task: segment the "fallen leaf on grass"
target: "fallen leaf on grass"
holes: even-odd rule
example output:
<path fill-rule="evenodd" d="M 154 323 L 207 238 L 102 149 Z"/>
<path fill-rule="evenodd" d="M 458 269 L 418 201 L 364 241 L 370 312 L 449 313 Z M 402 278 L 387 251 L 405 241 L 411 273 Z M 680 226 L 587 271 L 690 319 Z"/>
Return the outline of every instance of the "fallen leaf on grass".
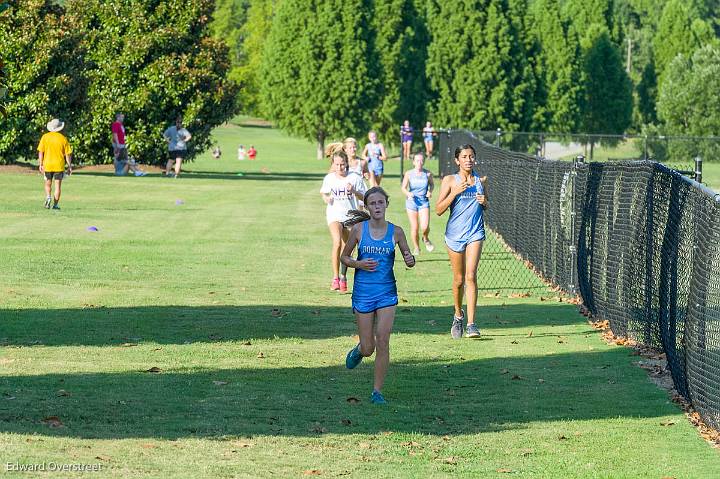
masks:
<path fill-rule="evenodd" d="M 484 297 L 489 298 L 496 297 L 500 296 L 500 292 L 498 291 L 494 292 L 496 293 L 488 293 L 484 295 Z"/>
<path fill-rule="evenodd" d="M 286 316 L 288 313 L 278 308 L 273 308 L 271 311 L 271 316 L 278 318 Z"/>
<path fill-rule="evenodd" d="M 221 381 L 215 380 L 213 382 L 214 385 L 219 386 L 227 385 L 229 383 L 225 381 Z"/>
<path fill-rule="evenodd" d="M 452 456 L 450 457 L 449 457 L 442 459 L 442 462 L 446 464 L 455 465 L 457 464 L 457 458 L 453 456 Z"/>
<path fill-rule="evenodd" d="M 675 421 L 669 420 L 665 421 L 660 422 L 660 425 L 663 426 L 672 426 L 676 424 Z"/>
<path fill-rule="evenodd" d="M 232 446 L 240 448 L 249 448 L 254 446 L 254 443 L 239 441 L 235 442 L 231 442 Z"/>
<path fill-rule="evenodd" d="M 265 357 L 263 353 L 264 352 L 259 352 L 257 356 L 258 359 L 264 359 Z"/>
<path fill-rule="evenodd" d="M 112 459 L 108 456 L 103 455 L 94 456 L 96 457 L 94 458 L 102 461 L 106 461 L 106 462 L 111 460 Z"/>
<path fill-rule="evenodd" d="M 145 371 L 145 372 L 154 373 L 159 373 L 163 370 L 161 368 L 157 367 L 151 367 L 151 368 Z"/>
<path fill-rule="evenodd" d="M 508 374 L 509 372 L 509 370 L 507 369 L 502 369 L 501 368 L 500 373 L 504 375 L 504 374 Z"/>
<path fill-rule="evenodd" d="M 343 425 L 348 426 L 352 425 L 352 424 L 351 420 L 347 419 L 342 419 L 341 422 Z"/>
<path fill-rule="evenodd" d="M 322 473 L 322 471 L 317 469 L 314 469 L 310 470 L 305 470 L 303 473 L 303 475 L 321 475 Z"/>
<path fill-rule="evenodd" d="M 566 436 L 562 435 L 561 434 L 558 438 L 558 440 L 567 440 L 568 438 Z"/>
<path fill-rule="evenodd" d="M 360 399 L 359 399 L 355 397 L 349 397 L 345 400 L 349 403 L 352 404 L 357 404 L 361 402 Z"/>
<path fill-rule="evenodd" d="M 214 341 L 223 339 L 221 338 L 223 337 L 217 334 L 210 334 L 208 337 L 209 339 Z"/>
<path fill-rule="evenodd" d="M 60 428 L 65 426 L 58 416 L 48 416 L 41 421 L 46 425 L 51 428 Z"/>
<path fill-rule="evenodd" d="M 533 331 L 531 330 L 527 335 L 526 337 L 531 338 L 533 335 Z"/>
<path fill-rule="evenodd" d="M 311 314 L 315 315 L 319 315 L 320 313 L 320 311 L 318 310 L 313 310 L 312 309 Z"/>
<path fill-rule="evenodd" d="M 157 447 L 155 444 L 147 443 L 146 444 L 142 444 L 141 447 L 145 449 L 153 449 Z"/>
<path fill-rule="evenodd" d="M 512 343 L 510 344 L 519 344 L 518 341 L 514 340 L 510 342 Z"/>
<path fill-rule="evenodd" d="M 501 473 L 511 473 L 515 472 L 511 469 L 507 468 L 500 468 L 496 469 L 496 472 Z"/>
<path fill-rule="evenodd" d="M 136 343 L 123 343 L 119 346 L 122 347 L 134 347 L 139 345 Z"/>
<path fill-rule="evenodd" d="M 420 444 L 414 441 L 408 441 L 410 442 L 405 442 L 401 444 L 402 446 L 411 447 L 419 447 L 420 445 Z"/>
<path fill-rule="evenodd" d="M 327 429 L 323 427 L 320 423 L 314 423 L 311 429 L 311 432 L 322 434 L 327 432 Z"/>
<path fill-rule="evenodd" d="M 521 376 L 517 375 L 513 375 L 511 378 L 511 380 L 524 380 L 525 378 Z"/>
<path fill-rule="evenodd" d="M 520 451 L 520 455 L 526 457 L 535 453 L 533 449 L 523 449 Z"/>
<path fill-rule="evenodd" d="M 72 394 L 63 389 L 61 389 L 57 392 L 56 396 L 61 397 L 70 397 L 71 395 Z"/>
<path fill-rule="evenodd" d="M 251 341 L 246 341 L 240 344 L 247 346 L 248 346 L 252 344 Z"/>
<path fill-rule="evenodd" d="M 530 297 L 531 293 L 527 292 L 523 292 L 525 293 L 514 293 L 509 295 L 508 297 L 511 298 L 525 298 Z"/>
<path fill-rule="evenodd" d="M 545 380 L 541 378 L 537 380 L 539 381 L 538 382 L 542 384 L 543 382 L 544 384 Z"/>

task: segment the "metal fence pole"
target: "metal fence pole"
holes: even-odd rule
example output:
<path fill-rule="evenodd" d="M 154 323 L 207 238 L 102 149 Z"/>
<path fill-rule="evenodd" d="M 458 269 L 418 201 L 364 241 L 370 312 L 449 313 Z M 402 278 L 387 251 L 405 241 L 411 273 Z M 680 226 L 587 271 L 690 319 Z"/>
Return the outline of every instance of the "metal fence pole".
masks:
<path fill-rule="evenodd" d="M 695 160 L 695 181 L 699 183 L 702 183 L 702 159 L 700 156 L 696 156 L 694 160 Z"/>
<path fill-rule="evenodd" d="M 578 166 L 585 164 L 585 158 L 582 154 L 575 157 L 573 163 L 573 167 L 571 171 L 572 181 L 572 192 L 571 197 L 572 205 L 570 215 L 570 227 L 572 242 L 569 249 L 571 260 L 571 281 L 569 285 L 569 293 L 574 295 L 578 293 L 577 262 L 577 247 L 575 243 L 576 239 L 575 231 L 576 221 L 576 198 L 577 176 Z"/>
<path fill-rule="evenodd" d="M 496 145 L 497 147 L 501 147 L 501 137 L 503 133 L 501 129 L 502 128 L 497 128 L 496 133 Z"/>

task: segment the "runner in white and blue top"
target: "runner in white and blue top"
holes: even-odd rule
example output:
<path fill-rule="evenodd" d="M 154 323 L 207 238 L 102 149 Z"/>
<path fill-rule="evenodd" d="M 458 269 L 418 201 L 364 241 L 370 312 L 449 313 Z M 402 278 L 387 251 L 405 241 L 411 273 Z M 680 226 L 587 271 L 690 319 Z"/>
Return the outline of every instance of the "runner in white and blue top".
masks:
<path fill-rule="evenodd" d="M 352 299 L 353 310 L 355 314 L 360 342 L 346 355 L 346 368 L 353 369 L 366 357 L 376 353 L 373 391 L 371 395 L 371 402 L 375 404 L 385 404 L 386 402 L 381 392 L 389 364 L 389 342 L 398 301 L 396 285 L 393 269 L 396 243 L 400 248 L 405 264 L 409 267 L 414 267 L 415 259 L 410 251 L 402 228 L 386 221 L 385 216 L 388 204 L 388 196 L 382 188 L 374 187 L 366 192 L 364 200 L 370 214 L 370 219 L 353 227 L 341 256 L 341 261 L 349 267 L 356 268 Z M 358 255 L 356 260 L 351 254 L 357 244 Z"/>
<path fill-rule="evenodd" d="M 419 242 L 420 230 L 422 233 L 422 238 L 428 252 L 433 252 L 434 246 L 429 238 L 429 216 L 430 199 L 434 186 L 433 174 L 423 168 L 424 162 L 424 157 L 422 153 L 416 153 L 413 158 L 414 168 L 406 172 L 401 185 L 401 189 L 407 198 L 406 201 L 406 210 L 411 228 L 411 239 L 413 246 L 413 254 L 417 256 L 420 252 L 419 247 Z"/>
<path fill-rule="evenodd" d="M 467 299 L 467 324 L 466 337 L 478 338 L 480 333 L 475 322 L 475 316 L 477 304 L 477 271 L 485 237 L 484 220 L 484 210 L 488 205 L 487 189 L 484 178 L 479 177 L 473 170 L 475 163 L 475 149 L 470 145 L 463 145 L 455 149 L 455 161 L 459 168 L 459 173 L 444 177 L 436 206 L 437 215 L 441 215 L 450 208 L 450 217 L 446 226 L 445 240 L 453 273 L 453 296 L 455 309 L 451 331 L 452 337 L 456 339 L 462 338 L 464 315 L 462 308 L 463 290 Z"/>

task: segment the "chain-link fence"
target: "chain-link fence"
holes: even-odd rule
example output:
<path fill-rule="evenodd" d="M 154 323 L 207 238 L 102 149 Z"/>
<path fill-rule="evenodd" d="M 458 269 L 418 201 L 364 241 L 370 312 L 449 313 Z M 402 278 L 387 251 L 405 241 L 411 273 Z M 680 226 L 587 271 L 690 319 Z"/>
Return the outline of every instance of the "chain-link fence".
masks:
<path fill-rule="evenodd" d="M 601 161 L 632 160 L 649 160 L 656 161 L 690 176 L 695 176 L 696 162 L 698 158 L 706 162 L 720 162 L 720 137 L 663 136 L 639 135 L 554 134 L 550 133 L 496 131 L 474 131 L 473 133 L 478 139 L 511 151 L 525 153 L 542 158 L 558 160 L 572 160 L 581 154 L 588 162 Z"/>
<path fill-rule="evenodd" d="M 566 290 L 579 293 L 585 305 L 597 320 L 607 319 L 613 332 L 665 351 L 676 389 L 691 402 L 709 425 L 720 427 L 720 196 L 700 184 L 657 162 L 624 160 L 584 163 L 553 160 L 498 148 L 483 141 L 471 132 L 457 130 L 440 134 L 440 176 L 457 172 L 452 153 L 457 146 L 468 143 L 476 148 L 478 173 L 486 177 L 493 206 L 486 211 L 487 225 L 511 254 L 523 260 L 550 281 Z M 494 268 L 491 263 L 480 266 Z"/>

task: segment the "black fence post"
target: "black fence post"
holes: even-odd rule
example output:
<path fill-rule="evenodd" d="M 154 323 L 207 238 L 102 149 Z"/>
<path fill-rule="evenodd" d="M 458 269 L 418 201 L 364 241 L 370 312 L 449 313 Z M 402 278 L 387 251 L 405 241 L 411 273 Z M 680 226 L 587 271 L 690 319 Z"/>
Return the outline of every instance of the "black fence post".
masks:
<path fill-rule="evenodd" d="M 694 160 L 695 160 L 695 171 L 694 173 L 695 181 L 699 183 L 702 183 L 702 159 L 700 156 L 696 156 Z"/>
<path fill-rule="evenodd" d="M 578 294 L 578 254 L 576 241 L 578 241 L 575 234 L 576 222 L 577 200 L 576 193 L 578 168 L 586 163 L 584 155 L 579 155 L 574 158 L 573 165 L 571 172 L 572 180 L 572 186 L 571 199 L 572 203 L 570 215 L 570 227 L 572 242 L 569 249 L 571 260 L 571 266 L 570 271 L 571 277 L 571 281 L 569 285 L 569 293 L 573 295 Z"/>

